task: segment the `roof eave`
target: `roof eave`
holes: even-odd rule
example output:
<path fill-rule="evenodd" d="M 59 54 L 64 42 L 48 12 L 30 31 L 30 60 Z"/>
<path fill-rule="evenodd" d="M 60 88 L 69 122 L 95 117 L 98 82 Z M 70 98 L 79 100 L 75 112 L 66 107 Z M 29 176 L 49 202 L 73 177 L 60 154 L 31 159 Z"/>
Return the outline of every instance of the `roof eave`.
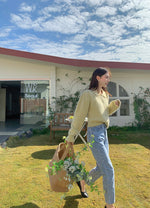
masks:
<path fill-rule="evenodd" d="M 88 67 L 95 68 L 100 66 L 102 67 L 106 67 L 124 69 L 135 69 L 146 70 L 150 70 L 150 64 L 148 63 L 140 63 L 122 62 L 103 61 L 84 60 L 76 59 L 65 58 L 53 56 L 41 54 L 22 51 L 11 49 L 1 48 L 0 46 L 0 54 L 23 58 L 36 60 L 53 63 L 58 64 L 73 66 L 80 67 Z"/>

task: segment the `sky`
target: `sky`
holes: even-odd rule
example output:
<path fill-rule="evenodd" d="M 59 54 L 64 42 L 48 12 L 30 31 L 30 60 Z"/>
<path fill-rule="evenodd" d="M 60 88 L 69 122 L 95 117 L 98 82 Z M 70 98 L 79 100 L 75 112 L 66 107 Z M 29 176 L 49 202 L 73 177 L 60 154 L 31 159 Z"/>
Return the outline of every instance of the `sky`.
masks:
<path fill-rule="evenodd" d="M 0 47 L 38 53 L 48 55 L 69 58 L 86 60 L 107 61 L 129 62 L 144 63 L 150 63 L 150 0 L 0 0 Z"/>

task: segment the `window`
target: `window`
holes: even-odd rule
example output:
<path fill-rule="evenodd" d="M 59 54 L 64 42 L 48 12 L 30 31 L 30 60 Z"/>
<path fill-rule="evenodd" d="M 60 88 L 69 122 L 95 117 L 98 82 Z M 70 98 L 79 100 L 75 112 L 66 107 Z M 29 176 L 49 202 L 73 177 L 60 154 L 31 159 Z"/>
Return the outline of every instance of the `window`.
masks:
<path fill-rule="evenodd" d="M 120 116 L 129 116 L 130 112 L 129 103 L 129 96 L 127 92 L 122 86 L 117 84 L 113 82 L 110 82 L 108 86 L 108 89 L 109 93 L 113 96 L 111 97 L 110 98 L 110 102 L 115 99 L 120 99 L 121 101 L 121 106 L 119 110 L 112 115 L 113 117 Z"/>
<path fill-rule="evenodd" d="M 25 81 L 21 81 L 21 123 L 26 124 L 30 124 L 37 123 L 43 121 L 48 114 L 49 110 L 48 111 L 49 103 L 49 81 L 47 80 L 23 80 Z"/>

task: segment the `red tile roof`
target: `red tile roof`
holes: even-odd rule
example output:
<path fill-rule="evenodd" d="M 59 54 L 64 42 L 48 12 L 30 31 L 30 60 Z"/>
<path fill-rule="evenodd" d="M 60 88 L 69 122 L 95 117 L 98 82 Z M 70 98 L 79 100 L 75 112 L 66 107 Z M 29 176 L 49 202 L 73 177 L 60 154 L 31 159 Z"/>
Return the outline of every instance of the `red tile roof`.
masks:
<path fill-rule="evenodd" d="M 124 69 L 135 69 L 146 70 L 150 70 L 150 64 L 148 63 L 139 63 L 123 62 L 119 62 L 103 61 L 99 61 L 85 60 L 75 59 L 63 58 L 54 56 L 46 55 L 35 53 L 28 52 L 16 50 L 3 48 L 0 47 L 0 54 L 24 58 L 36 60 L 48 62 L 58 64 L 68 65 L 72 66 L 81 67 L 90 67 L 95 68 L 100 66 L 102 67 L 106 67 Z"/>

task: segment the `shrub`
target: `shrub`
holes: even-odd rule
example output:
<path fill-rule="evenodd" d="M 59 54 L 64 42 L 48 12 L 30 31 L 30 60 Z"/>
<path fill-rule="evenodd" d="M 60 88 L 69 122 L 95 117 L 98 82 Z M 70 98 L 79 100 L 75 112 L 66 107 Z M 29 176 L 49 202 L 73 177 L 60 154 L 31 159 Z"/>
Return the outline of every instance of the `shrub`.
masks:
<path fill-rule="evenodd" d="M 135 117 L 135 125 L 139 128 L 148 128 L 149 130 L 150 126 L 150 102 L 149 104 L 148 99 L 150 99 L 150 89 L 148 88 L 145 90 L 144 88 L 140 87 L 140 90 L 138 94 L 134 94 L 134 102 L 133 102 Z"/>

